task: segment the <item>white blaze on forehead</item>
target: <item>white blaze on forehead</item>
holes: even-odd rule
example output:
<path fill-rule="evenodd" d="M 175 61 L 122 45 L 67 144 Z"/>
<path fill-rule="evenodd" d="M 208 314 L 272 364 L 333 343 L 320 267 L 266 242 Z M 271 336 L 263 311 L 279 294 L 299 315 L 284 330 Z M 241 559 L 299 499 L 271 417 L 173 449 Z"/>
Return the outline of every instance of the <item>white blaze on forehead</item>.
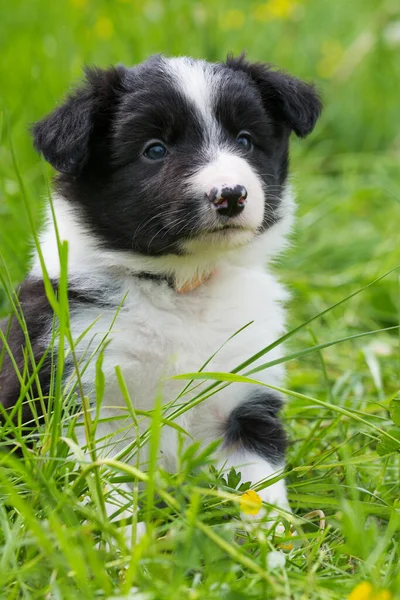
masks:
<path fill-rule="evenodd" d="M 196 60 L 185 57 L 179 57 L 164 60 L 168 72 L 175 80 L 178 85 L 180 90 L 197 110 L 205 123 L 208 130 L 214 129 L 217 125 L 213 110 L 213 98 L 220 78 L 210 64 L 200 60 Z"/>

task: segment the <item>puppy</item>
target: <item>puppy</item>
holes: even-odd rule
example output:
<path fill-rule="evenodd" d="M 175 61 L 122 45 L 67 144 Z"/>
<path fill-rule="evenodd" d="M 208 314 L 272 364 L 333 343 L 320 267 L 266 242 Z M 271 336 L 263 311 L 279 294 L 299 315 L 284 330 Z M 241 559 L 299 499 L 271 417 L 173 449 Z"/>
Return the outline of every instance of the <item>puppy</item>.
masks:
<path fill-rule="evenodd" d="M 34 146 L 57 171 L 53 203 L 60 240 L 68 240 L 69 312 L 77 362 L 81 365 L 80 386 L 91 402 L 95 403 L 96 353 L 102 351 L 106 386 L 96 435 L 103 443 L 103 454 L 122 455 L 137 434 L 117 382 L 116 367 L 121 369 L 132 403 L 137 412 L 151 410 L 159 393 L 170 411 L 190 401 L 200 389 L 179 396 L 183 384 L 169 376 L 200 370 L 227 373 L 283 335 L 285 290 L 266 267 L 285 244 L 285 237 L 292 225 L 293 202 L 287 182 L 289 137 L 292 131 L 301 138 L 312 132 L 322 106 L 313 87 L 267 65 L 250 63 L 243 57 L 229 57 L 224 63 L 209 63 L 201 60 L 156 56 L 133 68 L 86 69 L 86 80 L 60 106 L 33 127 Z M 191 436 L 205 444 L 222 438 L 214 460 L 220 468 L 241 470 L 243 480 L 258 483 L 283 467 L 286 438 L 279 416 L 282 398 L 266 387 L 235 382 L 182 413 L 175 422 Z M 43 397 L 52 397 L 52 360 L 46 351 L 53 336 L 54 316 L 45 294 L 40 259 L 36 253 L 29 276 L 20 287 L 19 295 L 36 364 L 43 360 L 38 378 Z M 0 399 L 5 409 L 10 411 L 20 397 L 22 379 L 29 380 L 24 365 L 26 338 L 15 317 L 8 329 L 8 344 L 15 361 L 6 353 L 0 378 Z M 54 289 L 58 288 L 60 265 L 55 224 L 49 209 L 46 227 L 40 237 L 41 252 Z M 161 458 L 166 469 L 174 470 L 179 443 L 177 429 L 164 426 L 161 437 Z M 282 479 L 260 491 L 263 501 L 287 510 L 288 506 L 284 483 Z M 258 373 L 260 381 L 280 386 L 284 374 L 281 363 Z M 67 353 L 64 371 L 65 390 L 74 378 L 75 368 L 71 353 Z M 279 345 L 252 366 L 281 357 Z M 21 413 L 25 421 L 32 419 L 31 403 L 25 402 Z M 30 398 L 38 397 L 38 382 L 31 384 Z M 142 431 L 150 424 L 145 418 L 138 424 Z M 146 463 L 146 449 L 140 459 Z"/>

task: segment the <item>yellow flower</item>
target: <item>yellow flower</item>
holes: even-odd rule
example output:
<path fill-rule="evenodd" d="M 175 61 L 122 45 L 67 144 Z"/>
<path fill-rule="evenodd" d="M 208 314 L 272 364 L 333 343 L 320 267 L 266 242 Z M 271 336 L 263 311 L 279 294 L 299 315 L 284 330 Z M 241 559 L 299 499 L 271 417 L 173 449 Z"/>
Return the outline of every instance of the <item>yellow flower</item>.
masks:
<path fill-rule="evenodd" d="M 114 27 L 112 22 L 109 18 L 105 17 L 99 17 L 95 25 L 95 31 L 98 37 L 102 39 L 109 39 L 113 35 L 114 31 Z"/>
<path fill-rule="evenodd" d="M 265 22 L 276 19 L 290 19 L 293 15 L 298 7 L 298 3 L 291 0 L 270 0 L 262 4 L 257 5 L 254 10 L 254 16 L 256 20 Z"/>
<path fill-rule="evenodd" d="M 292 545 L 294 544 L 289 541 L 279 544 L 279 547 L 283 550 L 288 552 L 293 549 L 294 546 Z"/>
<path fill-rule="evenodd" d="M 348 600 L 372 600 L 373 590 L 372 585 L 368 582 L 362 582 L 355 587 L 349 596 Z"/>
<path fill-rule="evenodd" d="M 276 526 L 274 538 L 274 541 L 279 542 L 281 537 L 290 537 L 293 535 L 292 531 L 286 531 L 284 525 L 280 523 Z M 285 541 L 277 544 L 279 548 L 280 548 L 285 551 L 289 551 L 293 549 L 294 545 L 293 544 L 289 539 Z"/>
<path fill-rule="evenodd" d="M 244 24 L 245 18 L 244 11 L 237 9 L 231 9 L 224 14 L 220 19 L 220 28 L 223 30 L 229 30 L 240 29 Z"/>
<path fill-rule="evenodd" d="M 240 510 L 245 513 L 251 515 L 257 515 L 261 508 L 262 504 L 262 500 L 260 496 L 253 490 L 249 490 L 244 492 L 240 498 Z"/>
<path fill-rule="evenodd" d="M 349 596 L 347 600 L 392 600 L 392 595 L 389 590 L 381 590 L 379 591 L 375 590 L 371 583 L 367 582 L 362 582 L 355 587 Z"/>

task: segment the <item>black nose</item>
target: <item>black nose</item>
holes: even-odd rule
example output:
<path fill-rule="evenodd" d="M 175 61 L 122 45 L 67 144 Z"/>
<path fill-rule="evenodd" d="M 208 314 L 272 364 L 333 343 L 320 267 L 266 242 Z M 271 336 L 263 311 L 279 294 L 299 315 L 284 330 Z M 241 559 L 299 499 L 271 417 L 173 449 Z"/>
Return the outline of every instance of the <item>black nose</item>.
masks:
<path fill-rule="evenodd" d="M 230 217 L 238 216 L 243 210 L 246 204 L 247 194 L 246 188 L 240 185 L 237 185 L 233 187 L 224 187 L 221 189 L 213 188 L 209 195 L 210 202 L 214 205 L 219 215 Z"/>

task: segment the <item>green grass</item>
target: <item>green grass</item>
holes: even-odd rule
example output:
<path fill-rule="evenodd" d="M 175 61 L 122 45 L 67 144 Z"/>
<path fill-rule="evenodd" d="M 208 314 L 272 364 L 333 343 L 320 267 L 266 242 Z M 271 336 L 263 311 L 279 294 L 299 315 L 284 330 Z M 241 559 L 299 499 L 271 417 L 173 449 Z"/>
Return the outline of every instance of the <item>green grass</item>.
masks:
<path fill-rule="evenodd" d="M 136 63 L 152 52 L 183 53 L 215 60 L 246 48 L 252 59 L 271 61 L 318 84 L 326 101 L 324 116 L 309 140 L 292 142 L 293 181 L 298 193 L 298 219 L 292 247 L 274 268 L 292 292 L 288 315 L 289 329 L 295 333 L 285 342 L 288 372 L 285 422 L 291 440 L 286 475 L 293 510 L 291 548 L 282 549 L 270 522 L 245 533 L 238 517 L 238 483 L 233 476 L 224 482 L 209 465 L 209 456 L 194 446 L 181 454 L 177 474 L 165 474 L 157 464 L 157 430 L 174 425 L 155 409 L 149 434 L 153 457 L 148 472 L 138 471 L 138 449 L 133 444 L 131 461 L 97 461 L 94 441 L 95 415 L 85 415 L 91 458 L 83 458 L 74 442 L 73 394 L 63 393 L 56 377 L 54 409 L 31 450 L 16 430 L 23 458 L 3 452 L 0 457 L 0 596 L 8 599 L 133 597 L 139 600 L 345 599 L 359 582 L 368 581 L 400 598 L 400 468 L 399 419 L 394 399 L 399 389 L 400 348 L 399 339 L 400 282 L 397 267 L 400 262 L 400 139 L 398 99 L 400 84 L 400 46 L 390 36 L 400 18 L 396 2 L 375 0 L 310 0 L 262 2 L 173 0 L 48 2 L 16 0 L 0 8 L 1 84 L 0 196 L 0 312 L 5 314 L 13 301 L 9 290 L 25 276 L 34 228 L 40 224 L 40 207 L 48 189 L 46 169 L 31 147 L 27 126 L 50 109 L 80 74 L 82 64 Z M 104 496 L 114 496 L 115 485 L 126 480 L 146 483 L 126 504 L 139 503 L 139 518 L 148 522 L 148 534 L 129 551 L 116 524 L 103 515 Z M 52 299 L 62 335 L 70 336 L 64 295 Z M 305 515 L 316 508 L 326 513 L 326 529 Z M 285 567 L 271 569 L 271 553 L 278 550 L 285 555 Z M 97 391 L 102 392 L 101 366 L 98 362 Z M 126 395 L 126 411 L 133 411 Z"/>

